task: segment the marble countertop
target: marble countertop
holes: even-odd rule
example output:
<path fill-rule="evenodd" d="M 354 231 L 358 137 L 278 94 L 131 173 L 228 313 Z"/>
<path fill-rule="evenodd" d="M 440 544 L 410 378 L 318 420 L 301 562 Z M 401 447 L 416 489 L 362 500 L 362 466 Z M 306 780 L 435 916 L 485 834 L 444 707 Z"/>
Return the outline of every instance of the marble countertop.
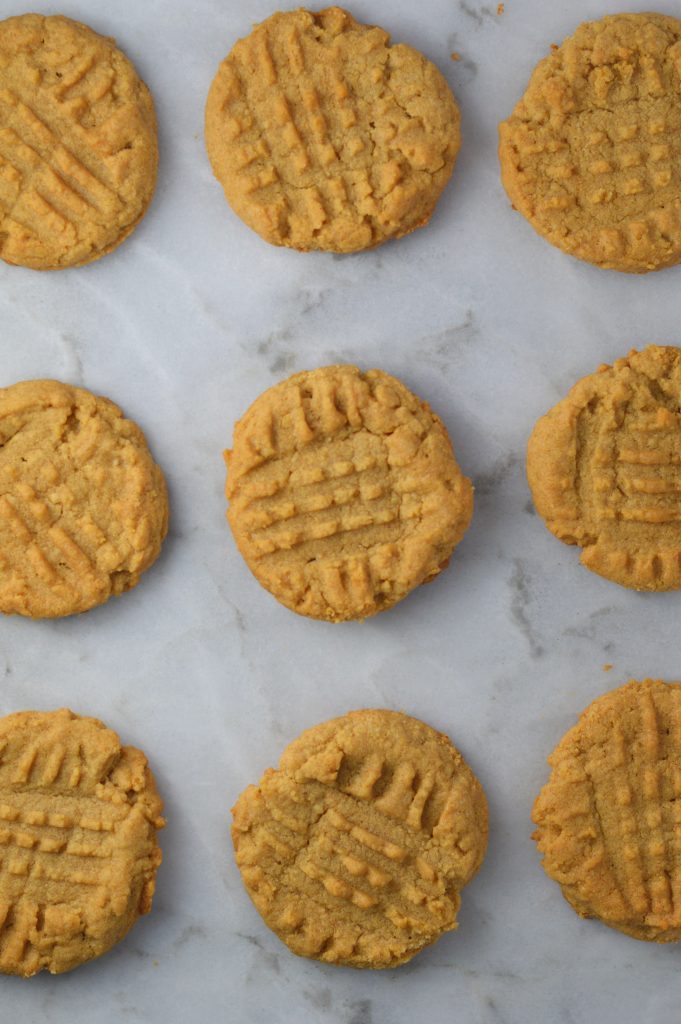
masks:
<path fill-rule="evenodd" d="M 428 228 L 363 256 L 302 255 L 268 246 L 232 215 L 208 166 L 202 139 L 203 102 L 218 62 L 250 25 L 272 13 L 271 0 L 70 1 L 31 7 L 78 18 L 117 38 L 153 90 L 160 122 L 161 162 L 157 195 L 143 224 L 117 252 L 88 268 L 46 275 L 1 265 L 2 383 L 51 375 L 108 395 L 142 425 L 170 483 L 173 523 L 161 559 L 136 590 L 86 615 L 51 623 L 9 618 L 0 624 L 0 711 L 64 706 L 99 717 L 148 754 L 165 797 L 168 823 L 154 909 L 112 953 L 68 976 L 1 980 L 1 1021 L 52 1024 L 323 1021 L 332 1024 L 446 1024 L 505 1024 L 663 1022 L 678 1018 L 681 990 L 678 948 L 643 944 L 576 916 L 543 872 L 531 837 L 530 804 L 547 776 L 546 756 L 586 703 L 631 677 L 681 678 L 677 636 L 681 593 L 640 596 L 581 569 L 577 552 L 554 539 L 533 512 L 523 470 L 525 444 L 533 423 L 578 378 L 639 344 L 680 342 L 680 268 L 638 278 L 581 265 L 547 244 L 511 209 L 499 182 L 495 128 L 521 94 L 534 63 L 584 19 L 641 7 L 640 0 L 507 0 L 502 16 L 492 0 L 352 0 L 352 13 L 423 50 L 445 72 L 462 108 L 463 148 L 453 177 Z M 228 842 L 228 808 L 304 727 L 361 706 L 386 706 L 419 716 L 452 736 L 487 789 L 491 839 L 484 867 L 464 894 L 459 928 L 396 972 L 355 972 L 295 959 L 263 925 L 242 888 Z M 238 555 L 224 521 L 222 449 L 230 442 L 232 423 L 261 391 L 293 371 L 337 361 L 380 367 L 401 378 L 442 415 L 477 494 L 474 521 L 445 574 L 391 611 L 363 624 L 328 625 L 296 617 L 259 588 Z M 20 12 L 13 3 L 0 0 L 0 17 Z"/>

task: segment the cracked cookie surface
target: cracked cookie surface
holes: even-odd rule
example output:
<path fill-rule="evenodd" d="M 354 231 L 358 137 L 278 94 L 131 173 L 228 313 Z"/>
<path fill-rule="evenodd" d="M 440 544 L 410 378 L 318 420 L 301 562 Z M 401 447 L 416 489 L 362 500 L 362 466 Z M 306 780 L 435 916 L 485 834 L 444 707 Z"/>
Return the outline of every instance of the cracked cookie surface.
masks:
<path fill-rule="evenodd" d="M 268 769 L 258 785 L 246 788 L 234 807 L 232 834 L 236 857 L 245 887 L 263 919 L 294 953 L 331 963 L 363 968 L 385 968 L 402 964 L 455 926 L 462 888 L 473 878 L 483 859 L 487 841 L 487 805 L 481 785 L 447 737 L 414 718 L 388 710 L 360 710 L 304 731 L 283 753 L 278 770 Z"/>
<path fill-rule="evenodd" d="M 136 585 L 141 575 L 156 559 L 167 531 L 168 507 L 164 475 L 152 459 L 141 430 L 114 404 L 83 389 L 47 380 L 22 382 L 0 390 L 0 611 L 38 618 L 63 616 L 85 611 Z"/>
<path fill-rule="evenodd" d="M 512 203 L 547 240 L 571 255 L 608 269 L 641 273 L 676 264 L 681 260 L 681 21 L 663 14 L 619 14 L 583 24 L 535 68 L 525 93 L 509 119 L 500 125 L 500 158 L 503 183 Z"/>
<path fill-rule="evenodd" d="M 681 940 L 681 863 L 678 840 L 681 787 L 681 684 L 647 680 L 628 684 L 597 699 L 582 714 L 577 724 L 564 736 L 550 757 L 551 776 L 535 802 L 532 816 L 538 830 L 534 833 L 547 875 L 561 885 L 563 894 L 580 916 L 597 918 L 607 925 L 636 938 L 660 942 Z"/>
<path fill-rule="evenodd" d="M 156 871 L 162 859 L 155 832 L 163 827 L 162 804 L 145 756 L 135 748 L 121 746 L 118 736 L 96 719 L 80 717 L 67 710 L 51 712 L 24 711 L 0 719 L 0 972 L 29 977 L 43 970 L 62 974 L 106 952 L 126 934 L 138 917 L 151 909 Z"/>
<path fill-rule="evenodd" d="M 536 509 L 552 532 L 565 543 L 582 546 L 581 562 L 589 569 L 624 586 L 640 590 L 661 591 L 681 588 L 681 348 L 649 346 L 577 382 L 568 395 L 536 423 L 528 444 L 527 473 Z"/>
<path fill-rule="evenodd" d="M 0 256 L 7 262 L 43 271 L 83 265 L 111 251 L 129 235 L 147 211 L 155 186 L 158 157 L 155 114 L 150 92 L 113 41 L 66 17 L 27 14 L 0 21 Z"/>
<path fill-rule="evenodd" d="M 394 605 L 418 585 L 435 577 L 444 568 L 470 522 L 473 504 L 472 485 L 458 468 L 447 432 L 439 418 L 398 380 L 376 369 L 363 373 L 354 366 L 331 366 L 297 374 L 262 394 L 235 426 L 232 451 L 226 453 L 228 518 L 236 543 L 254 575 L 279 601 L 300 614 L 331 621 L 365 618 Z"/>
<path fill-rule="evenodd" d="M 441 72 L 419 52 L 404 44 L 389 46 L 389 36 L 382 29 L 357 23 L 346 11 L 333 6 L 317 13 L 300 10 L 274 14 L 236 44 L 220 67 L 209 93 L 206 109 L 206 143 L 211 164 L 231 206 L 242 219 L 268 242 L 301 250 L 359 251 L 403 235 L 427 223 L 452 171 L 460 143 L 458 107 Z"/>

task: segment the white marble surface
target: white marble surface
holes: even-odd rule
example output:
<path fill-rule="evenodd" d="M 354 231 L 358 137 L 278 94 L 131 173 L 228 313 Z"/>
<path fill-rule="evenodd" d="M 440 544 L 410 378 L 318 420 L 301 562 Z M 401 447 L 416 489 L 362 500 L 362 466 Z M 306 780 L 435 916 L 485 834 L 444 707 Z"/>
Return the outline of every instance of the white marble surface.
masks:
<path fill-rule="evenodd" d="M 352 11 L 422 49 L 447 74 L 462 107 L 464 143 L 455 173 L 429 228 L 367 255 L 339 258 L 269 248 L 234 218 L 209 170 L 202 142 L 202 110 L 211 76 L 232 42 L 271 11 L 271 0 L 116 0 L 70 0 L 36 9 L 69 14 L 119 38 L 154 92 L 160 121 L 161 165 L 158 192 L 146 221 L 116 253 L 85 269 L 47 275 L 1 266 L 2 383 L 39 376 L 61 377 L 112 397 L 143 426 L 171 485 L 172 528 L 161 559 L 136 590 L 87 615 L 57 622 L 0 622 L 0 711 L 66 705 L 101 718 L 148 752 L 165 796 L 168 821 L 154 910 L 114 952 L 66 977 L 0 980 L 0 1021 L 48 1024 L 328 1021 L 332 1024 L 446 1024 L 532 1024 L 679 1020 L 679 949 L 636 942 L 576 916 L 545 877 L 530 837 L 530 804 L 548 774 L 544 759 L 583 706 L 629 677 L 681 678 L 678 635 L 681 594 L 637 596 L 580 569 L 577 552 L 556 542 L 532 512 L 523 471 L 524 446 L 532 424 L 580 376 L 638 344 L 680 342 L 681 267 L 638 279 L 581 265 L 544 243 L 511 208 L 499 183 L 495 127 L 520 95 L 534 63 L 582 19 L 640 6 L 640 0 L 508 0 L 502 17 L 493 0 L 353 0 Z M 460 928 L 397 972 L 363 973 L 297 960 L 266 929 L 243 892 L 227 840 L 228 807 L 302 728 L 355 707 L 379 705 L 414 713 L 453 736 L 484 784 L 491 808 L 490 846 L 482 871 L 464 894 Z M 438 410 L 451 432 L 461 464 L 476 483 L 475 520 L 446 573 L 395 609 L 366 623 L 331 626 L 299 618 L 277 604 L 249 577 L 224 524 L 222 450 L 230 441 L 232 423 L 256 395 L 289 372 L 335 361 L 381 367 L 401 377 Z M 19 12 L 13 3 L 0 0 L 1 17 Z"/>

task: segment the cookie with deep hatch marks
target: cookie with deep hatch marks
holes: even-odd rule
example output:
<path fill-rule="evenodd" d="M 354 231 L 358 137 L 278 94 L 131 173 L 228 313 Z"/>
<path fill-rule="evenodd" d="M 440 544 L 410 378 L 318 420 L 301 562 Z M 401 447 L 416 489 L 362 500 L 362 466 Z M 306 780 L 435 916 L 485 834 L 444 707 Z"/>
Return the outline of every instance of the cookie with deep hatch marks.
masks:
<path fill-rule="evenodd" d="M 126 418 L 116 405 L 83 389 L 50 380 L 22 382 L 0 390 L 0 612 L 21 614 L 33 618 L 59 617 L 86 611 L 135 586 L 143 572 L 157 559 L 168 525 L 168 498 L 163 474 L 152 458 L 140 427 Z"/>
<path fill-rule="evenodd" d="M 401 965 L 456 926 L 461 891 L 481 866 L 487 843 L 487 804 L 478 780 L 447 737 L 414 718 L 389 710 L 360 710 L 305 730 L 283 753 L 278 770 L 268 769 L 257 786 L 248 786 L 234 806 L 232 834 L 236 859 L 245 887 L 264 921 L 295 954 L 334 964 L 363 968 L 386 968 Z"/>
<path fill-rule="evenodd" d="M 348 12 L 333 6 L 316 13 L 302 9 L 274 14 L 237 43 L 220 66 L 209 93 L 206 109 L 206 146 L 213 170 L 237 216 L 268 242 L 304 251 L 317 250 L 346 253 L 367 249 L 404 235 L 428 222 L 453 169 L 460 144 L 460 112 L 441 72 L 419 52 L 404 44 L 391 46 L 388 34 L 380 28 L 357 23 Z"/>
<path fill-rule="evenodd" d="M 0 719 L 0 971 L 29 978 L 43 969 L 55 974 L 65 972 L 99 956 L 124 937 L 139 916 L 151 910 L 156 872 L 162 858 L 155 833 L 163 827 L 162 804 L 145 756 L 136 748 L 122 746 L 118 736 L 97 720 L 62 710 L 51 712 L 25 711 Z"/>
<path fill-rule="evenodd" d="M 534 833 L 547 875 L 561 885 L 563 894 L 580 916 L 596 919 L 635 938 L 659 942 L 673 942 L 681 940 L 681 859 L 679 843 L 679 808 L 681 804 L 681 684 L 649 680 L 632 682 L 597 699 L 582 714 L 577 724 L 564 736 L 550 757 L 551 775 L 535 802 L 532 816 L 537 828 Z"/>
<path fill-rule="evenodd" d="M 626 13 L 583 24 L 536 67 L 524 95 L 509 118 L 500 125 L 500 158 L 503 183 L 514 207 L 521 212 L 541 235 L 567 253 L 605 268 L 639 274 L 681 262 L 681 20 L 656 13 Z"/>
<path fill-rule="evenodd" d="M 681 348 L 650 346 L 597 371 L 577 383 L 566 397 L 537 422 L 528 444 L 527 473 L 536 509 L 552 532 L 563 542 L 582 546 L 581 562 L 594 572 L 624 586 L 643 591 L 663 591 L 681 588 Z"/>
<path fill-rule="evenodd" d="M 132 232 L 147 210 L 154 191 L 158 158 L 156 121 L 152 97 L 130 62 L 111 39 L 102 37 L 88 27 L 64 17 L 27 14 L 0 21 L 0 257 L 7 262 L 42 271 L 85 265 L 113 250 Z"/>
<path fill-rule="evenodd" d="M 235 426 L 232 451 L 226 451 L 228 519 L 238 547 L 257 580 L 282 603 L 300 614 L 330 621 L 362 619 L 391 607 L 419 585 L 434 578 L 447 564 L 470 521 L 473 504 L 473 488 L 458 466 L 445 427 L 429 406 L 387 373 L 340 365 L 299 373 L 264 392 Z"/>

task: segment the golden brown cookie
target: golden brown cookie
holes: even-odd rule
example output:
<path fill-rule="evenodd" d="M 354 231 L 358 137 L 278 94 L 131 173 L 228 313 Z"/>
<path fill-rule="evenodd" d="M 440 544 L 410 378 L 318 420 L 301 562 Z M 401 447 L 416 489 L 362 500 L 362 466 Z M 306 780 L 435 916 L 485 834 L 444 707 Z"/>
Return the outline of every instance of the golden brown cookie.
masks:
<path fill-rule="evenodd" d="M 44 969 L 60 974 L 106 952 L 127 933 L 139 916 L 151 910 L 156 871 L 162 859 L 155 832 L 163 827 L 162 804 L 144 754 L 133 747 L 122 747 L 118 736 L 96 719 L 80 717 L 65 709 L 53 712 L 24 711 L 0 719 L 0 972 L 29 977 Z"/>
<path fill-rule="evenodd" d="M 536 508 L 550 530 L 563 542 L 582 546 L 581 562 L 593 571 L 624 586 L 639 590 L 660 591 L 681 588 L 681 350 L 674 347 L 650 346 L 597 371 L 577 383 L 566 397 L 537 422 L 528 445 L 527 474 Z"/>
<path fill-rule="evenodd" d="M 577 724 L 564 736 L 549 759 L 552 774 L 534 804 L 533 819 L 538 828 L 534 834 L 546 873 L 561 885 L 564 896 L 581 917 L 596 917 L 606 924 L 636 938 L 664 942 L 681 940 L 681 848 L 678 841 L 681 800 L 681 684 L 649 680 L 632 682 L 597 699 L 582 714 Z"/>
<path fill-rule="evenodd" d="M 420 53 L 405 44 L 390 46 L 388 34 L 379 28 L 358 23 L 345 10 L 333 7 L 314 13 L 302 9 L 274 14 L 237 43 L 220 67 L 210 89 L 206 109 L 206 144 L 213 170 L 236 214 L 268 242 L 304 251 L 352 252 L 370 248 L 426 224 L 451 174 L 460 145 L 459 110 L 442 73 Z"/>
<path fill-rule="evenodd" d="M 365 618 L 392 606 L 420 584 L 433 578 L 444 568 L 470 522 L 473 504 L 472 486 L 457 465 L 448 435 L 440 419 L 399 381 L 377 369 L 364 373 L 352 366 L 331 366 L 297 374 L 264 392 L 235 426 L 232 452 L 226 451 L 228 519 L 239 549 L 258 581 L 286 606 L 303 615 L 333 621 Z"/>
<path fill-rule="evenodd" d="M 113 40 L 102 37 L 84 25 L 64 17 L 26 14 L 0 22 L 0 257 L 7 262 L 44 271 L 86 264 L 115 249 L 132 231 L 146 212 L 154 191 L 158 158 L 155 115 L 151 95 L 128 59 L 117 49 Z"/>
<path fill-rule="evenodd" d="M 664 15 L 626 13 L 583 24 L 535 68 L 525 93 L 508 120 L 500 124 L 500 157 L 503 183 L 513 204 L 546 239 L 569 254 L 608 269 L 641 273 L 675 264 L 681 260 L 681 21 Z"/>
<path fill-rule="evenodd" d="M 58 617 L 85 611 L 136 585 L 141 575 L 156 559 L 167 531 L 168 513 L 166 486 L 161 470 L 153 461 L 142 432 L 113 403 L 82 389 L 50 380 L 22 382 L 0 390 L 0 612 L 22 614 L 33 618 Z"/>
<path fill-rule="evenodd" d="M 232 835 L 238 864 L 245 887 L 263 919 L 294 953 L 335 964 L 369 968 L 393 967 L 405 962 L 448 930 L 456 929 L 461 889 L 473 878 L 483 859 L 487 841 L 487 805 L 481 785 L 447 737 L 414 718 L 389 710 L 360 710 L 305 730 L 283 753 L 278 770 L 267 769 L 258 786 L 248 786 L 233 809 Z"/>

